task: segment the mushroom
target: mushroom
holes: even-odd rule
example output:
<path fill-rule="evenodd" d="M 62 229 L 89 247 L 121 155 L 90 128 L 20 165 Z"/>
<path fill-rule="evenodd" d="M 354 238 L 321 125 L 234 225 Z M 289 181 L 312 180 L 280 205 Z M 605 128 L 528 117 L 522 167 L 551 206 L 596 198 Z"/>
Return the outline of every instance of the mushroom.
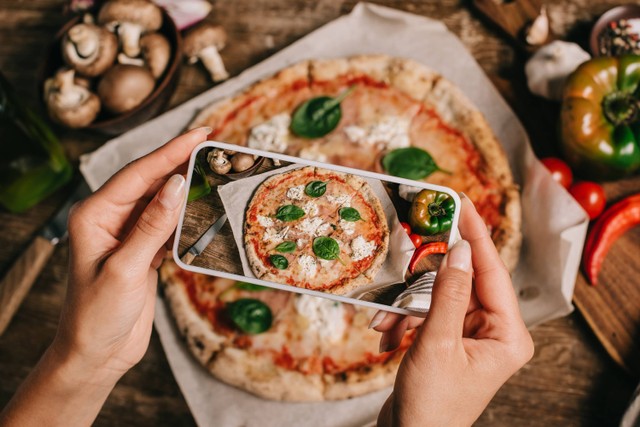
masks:
<path fill-rule="evenodd" d="M 141 104 L 152 92 L 156 83 L 149 70 L 143 67 L 125 64 L 118 64 L 109 69 L 104 75 L 98 85 L 97 90 L 99 96 L 105 108 L 112 113 L 119 114 L 130 110 Z"/>
<path fill-rule="evenodd" d="M 219 149 L 215 149 L 208 153 L 207 157 L 207 161 L 211 169 L 216 173 L 224 175 L 230 171 L 232 167 L 231 163 L 224 153 L 224 150 Z"/>
<path fill-rule="evenodd" d="M 167 39 L 162 35 L 158 33 L 151 33 L 142 37 L 140 41 L 140 45 L 143 57 L 154 78 L 157 79 L 163 74 L 169 62 L 171 51 L 170 45 Z"/>
<path fill-rule="evenodd" d="M 106 26 L 111 29 L 116 30 L 121 41 L 124 53 L 128 56 L 134 58 L 140 54 L 140 36 L 146 32 L 157 31 L 162 24 L 162 14 L 160 8 L 148 0 L 110 0 L 101 7 L 98 16 L 98 22 Z"/>
<path fill-rule="evenodd" d="M 62 55 L 66 64 L 71 67 L 79 73 L 86 76 L 92 77 L 100 75 L 112 65 L 116 57 L 117 49 L 117 37 L 105 29 L 89 23 L 79 23 L 70 28 L 63 38 L 61 44 Z"/>
<path fill-rule="evenodd" d="M 138 57 L 136 58 L 132 58 L 121 52 L 117 56 L 117 60 L 119 64 L 136 65 L 134 66 L 144 67 L 145 63 L 144 59 Z"/>
<path fill-rule="evenodd" d="M 220 26 L 216 26 L 205 22 L 189 30 L 185 36 L 184 41 L 184 51 L 189 63 L 193 64 L 200 60 L 211 75 L 211 79 L 215 82 L 226 80 L 229 75 L 219 54 L 219 50 L 223 49 L 226 45 L 227 37 L 225 30 Z"/>
<path fill-rule="evenodd" d="M 242 172 L 252 167 L 255 163 L 254 156 L 250 154 L 242 153 L 238 153 L 231 157 L 231 161 L 232 169 L 236 172 Z"/>
<path fill-rule="evenodd" d="M 79 128 L 89 125 L 95 118 L 100 110 L 100 102 L 97 96 L 84 87 L 76 84 L 74 81 L 75 70 L 71 69 L 61 69 L 52 77 L 45 81 L 44 94 L 48 112 L 50 117 L 55 121 L 71 128 Z"/>

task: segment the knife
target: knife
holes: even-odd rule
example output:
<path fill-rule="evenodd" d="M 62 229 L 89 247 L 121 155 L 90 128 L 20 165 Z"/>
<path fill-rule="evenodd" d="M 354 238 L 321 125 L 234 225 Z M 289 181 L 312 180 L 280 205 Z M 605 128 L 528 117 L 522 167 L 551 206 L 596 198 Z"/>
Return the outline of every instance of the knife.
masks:
<path fill-rule="evenodd" d="M 48 222 L 42 228 L 27 248 L 14 263 L 0 282 L 0 336 L 5 331 L 13 316 L 18 309 L 25 297 L 52 255 L 56 245 L 67 236 L 67 220 L 71 206 L 79 200 L 89 195 L 91 191 L 83 179 L 70 196 Z"/>
<path fill-rule="evenodd" d="M 216 235 L 226 222 L 227 220 L 227 215 L 223 214 L 220 218 L 218 218 L 196 242 L 193 246 L 190 247 L 187 251 L 180 259 L 183 263 L 190 265 L 196 257 L 200 255 L 211 242 Z"/>

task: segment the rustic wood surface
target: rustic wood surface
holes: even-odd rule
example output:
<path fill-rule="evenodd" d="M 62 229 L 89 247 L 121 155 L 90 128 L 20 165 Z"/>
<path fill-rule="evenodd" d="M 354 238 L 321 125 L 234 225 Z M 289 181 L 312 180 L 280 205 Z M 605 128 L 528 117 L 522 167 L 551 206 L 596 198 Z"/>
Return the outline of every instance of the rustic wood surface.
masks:
<path fill-rule="evenodd" d="M 591 426 L 616 425 L 636 384 L 636 378 L 619 368 L 609 357 L 578 312 L 542 325 L 532 331 L 536 347 L 536 356 L 499 391 L 476 425 L 497 426 Z M 556 154 L 555 120 L 557 107 L 527 93 L 522 66 L 524 60 L 490 23 L 469 8 L 469 3 L 458 0 L 431 1 L 391 0 L 382 3 L 414 13 L 440 19 L 461 39 L 512 106 L 529 132 L 538 156 Z M 236 0 L 214 2 L 213 20 L 225 25 L 230 37 L 230 44 L 222 54 L 233 76 L 327 22 L 351 10 L 356 1 L 328 0 Z M 0 406 L 4 406 L 53 338 L 66 286 L 68 246 L 64 243 L 56 248 L 53 256 L 0 341 Z M 148 352 L 141 363 L 124 376 L 107 401 L 96 422 L 98 426 L 194 425 L 194 421 L 172 375 L 158 339 L 154 333 Z M 62 0 L 0 0 L 0 68 L 24 99 L 32 105 L 38 104 L 34 83 L 43 48 L 65 20 Z M 70 192 L 67 187 L 22 216 L 0 212 L 0 274 L 4 273 L 26 247 L 36 232 Z M 547 3 L 554 33 L 586 44 L 589 29 L 597 16 L 620 1 L 571 0 Z M 171 101 L 171 106 L 178 105 L 210 87 L 205 73 L 198 67 L 183 68 L 178 89 Z M 76 163 L 80 154 L 93 150 L 106 141 L 105 137 L 84 132 L 58 130 L 67 152 Z M 636 230 L 614 247 L 610 257 L 629 259 L 637 250 L 638 234 Z M 638 190 L 638 180 L 606 185 L 607 193 L 614 199 Z M 621 280 L 637 281 L 637 260 L 634 268 L 620 269 L 615 283 L 602 278 L 602 288 L 618 286 Z M 633 339 L 638 331 L 628 322 L 610 323 L 615 327 L 630 331 L 629 340 Z M 624 294 L 620 299 L 630 299 L 634 294 Z M 579 278 L 577 290 L 586 285 Z M 601 296 L 606 305 L 613 302 Z"/>

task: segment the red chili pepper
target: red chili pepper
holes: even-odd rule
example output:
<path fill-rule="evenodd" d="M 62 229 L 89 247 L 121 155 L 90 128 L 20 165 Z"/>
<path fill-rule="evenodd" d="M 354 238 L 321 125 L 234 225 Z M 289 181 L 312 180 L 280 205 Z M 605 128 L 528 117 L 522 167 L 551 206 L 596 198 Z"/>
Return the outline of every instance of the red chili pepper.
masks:
<path fill-rule="evenodd" d="M 449 245 L 445 242 L 431 242 L 423 245 L 418 248 L 414 253 L 409 265 L 409 270 L 411 274 L 413 274 L 417 265 L 422 259 L 431 254 L 446 254 Z"/>
<path fill-rule="evenodd" d="M 640 225 L 640 193 L 635 195 L 627 197 L 608 208 L 594 224 L 587 238 L 583 259 L 583 267 L 588 280 L 593 286 L 597 285 L 598 277 L 603 262 L 609 250 L 615 241 L 627 231 L 637 225 Z"/>

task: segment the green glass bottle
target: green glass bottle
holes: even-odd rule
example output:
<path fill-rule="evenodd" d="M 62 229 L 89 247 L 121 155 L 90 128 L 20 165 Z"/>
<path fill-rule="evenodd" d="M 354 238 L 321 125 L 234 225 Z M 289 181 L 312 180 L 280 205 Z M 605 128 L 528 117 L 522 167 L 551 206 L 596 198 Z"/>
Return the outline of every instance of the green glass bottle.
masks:
<path fill-rule="evenodd" d="M 72 168 L 58 139 L 44 121 L 30 109 L 21 103 L 4 76 L 0 72 L 0 204 L 10 211 L 18 213 L 25 211 L 42 200 L 69 181 L 72 175 Z"/>

